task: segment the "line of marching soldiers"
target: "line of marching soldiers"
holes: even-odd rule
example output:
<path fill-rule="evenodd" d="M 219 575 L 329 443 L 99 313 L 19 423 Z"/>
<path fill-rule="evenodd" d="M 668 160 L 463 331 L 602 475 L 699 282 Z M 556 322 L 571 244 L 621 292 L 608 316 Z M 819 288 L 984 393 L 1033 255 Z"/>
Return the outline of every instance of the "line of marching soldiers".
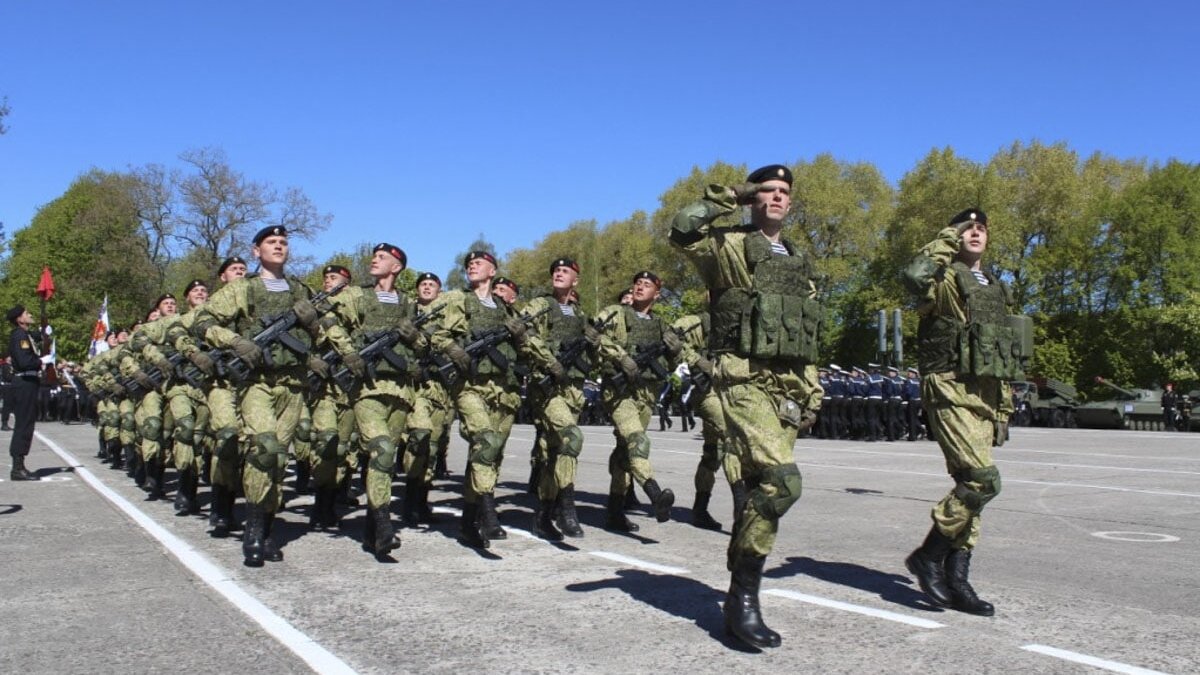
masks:
<path fill-rule="evenodd" d="M 210 485 L 208 523 L 215 538 L 242 531 L 242 550 L 248 567 L 284 558 L 270 531 L 284 500 L 283 480 L 292 470 L 295 492 L 316 495 L 308 513 L 312 531 L 338 531 L 349 507 L 358 506 L 352 482 L 358 476 L 368 504 L 361 532 L 362 548 L 384 561 L 401 543 L 392 521 L 393 482 L 403 474 L 402 522 L 409 527 L 436 520 L 428 497 L 435 477 L 446 475 L 445 452 L 453 419 L 468 444 L 460 541 L 480 549 L 507 537 L 496 512 L 495 486 L 525 382 L 537 431 L 530 491 L 537 496 L 532 531 L 549 540 L 584 536 L 574 504 L 575 473 L 584 438 L 578 426 L 585 382 L 602 374 L 604 409 L 615 425 L 605 528 L 624 533 L 639 529 L 625 514 L 635 485 L 643 490 L 656 521 L 669 521 L 675 494 L 654 479 L 647 428 L 661 384 L 678 362 L 688 363 L 698 380 L 709 383 L 713 364 L 706 357 L 706 320 L 690 315 L 668 327 L 651 312 L 663 285 L 652 272 L 639 272 L 620 301 L 602 310 L 594 320 L 583 314 L 575 291 L 580 267 L 571 259 L 557 259 L 550 267 L 552 293 L 517 305 L 517 284 L 496 275 L 496 259 L 484 251 L 471 252 L 465 261 L 468 289 L 443 292 L 437 275 L 420 274 L 414 300 L 394 288 L 397 275 L 408 265 L 404 251 L 386 242 L 375 247 L 368 284 L 355 286 L 346 267 L 326 266 L 323 291 L 315 293 L 282 271 L 287 258 L 286 231 L 276 226 L 257 233 L 252 251 L 261 268 L 253 275 L 239 256 L 225 260 L 217 271 L 222 286 L 212 294 L 202 279 L 189 283 L 181 300 L 163 294 L 144 322 L 108 335 L 109 349 L 87 363 L 80 374 L 98 402 L 99 457 L 130 475 L 152 500 L 166 499 L 168 467 L 176 472 L 174 509 L 181 518 L 201 513 L 200 485 Z M 717 471 L 723 469 L 737 500 L 739 470 L 736 456 L 725 452 L 720 405 L 705 385 L 704 455 L 697 469 L 693 524 L 720 529 L 707 510 Z M 240 496 L 244 503 L 240 519 L 233 508 Z"/>
<path fill-rule="evenodd" d="M 894 441 L 904 439 L 911 441 L 929 437 L 921 404 L 920 375 L 916 368 L 907 368 L 907 377 L 900 377 L 898 368 L 889 366 L 882 375 L 880 364 L 869 363 L 866 371 L 858 366 L 847 370 L 833 364 L 826 368 L 819 368 L 819 381 L 823 391 L 818 421 L 814 429 L 817 438 L 856 440 L 871 442 L 882 440 Z"/>

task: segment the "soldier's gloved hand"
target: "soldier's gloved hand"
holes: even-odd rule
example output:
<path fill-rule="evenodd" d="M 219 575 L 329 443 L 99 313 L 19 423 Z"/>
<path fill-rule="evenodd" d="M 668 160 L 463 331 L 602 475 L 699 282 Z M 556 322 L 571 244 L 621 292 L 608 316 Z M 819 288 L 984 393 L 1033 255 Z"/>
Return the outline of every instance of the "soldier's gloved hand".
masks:
<path fill-rule="evenodd" d="M 584 322 L 583 335 L 585 340 L 592 349 L 598 347 L 601 341 L 601 333 L 589 322 Z"/>
<path fill-rule="evenodd" d="M 293 306 L 293 310 L 296 314 L 298 322 L 303 326 L 310 329 L 315 328 L 318 322 L 319 314 L 314 305 L 308 299 L 300 299 Z"/>
<path fill-rule="evenodd" d="M 678 334 L 673 330 L 666 330 L 663 334 L 662 341 L 667 350 L 668 355 L 672 358 L 677 357 L 683 348 L 683 344 Z"/>
<path fill-rule="evenodd" d="M 509 332 L 512 337 L 512 341 L 515 346 L 520 347 L 524 346 L 527 340 L 527 331 L 524 322 L 514 317 L 506 318 L 504 322 L 505 327 Z"/>
<path fill-rule="evenodd" d="M 566 370 L 562 364 L 559 361 L 553 360 L 547 369 L 547 373 L 553 378 L 555 382 L 560 384 L 565 382 L 567 378 Z"/>
<path fill-rule="evenodd" d="M 328 362 L 318 354 L 314 353 L 310 353 L 307 361 L 309 369 L 322 379 L 328 379 L 330 374 L 330 367 Z"/>
<path fill-rule="evenodd" d="M 406 344 L 411 346 L 418 341 L 421 333 L 420 329 L 415 326 L 409 318 L 405 317 L 401 317 L 397 322 L 395 328 L 402 341 Z"/>
<path fill-rule="evenodd" d="M 241 336 L 237 336 L 230 346 L 230 350 L 243 362 L 251 368 L 256 368 L 263 362 L 263 353 L 260 347 L 251 340 Z"/>
<path fill-rule="evenodd" d="M 366 373 L 366 364 L 363 358 L 356 352 L 350 352 L 342 356 L 342 363 L 353 373 L 356 378 L 363 378 Z"/>
<path fill-rule="evenodd" d="M 618 367 L 628 383 L 635 383 L 639 381 L 640 377 L 640 369 L 635 361 L 627 355 L 623 355 L 618 363 Z"/>
<path fill-rule="evenodd" d="M 461 346 L 456 343 L 452 343 L 445 349 L 445 354 L 455 365 L 461 372 L 466 372 L 470 371 L 471 361 L 470 355 Z"/>
<path fill-rule="evenodd" d="M 133 379 L 147 392 L 156 390 L 157 384 L 144 372 L 140 370 L 133 374 Z"/>
<path fill-rule="evenodd" d="M 164 377 L 167 378 L 173 373 L 173 367 L 169 361 L 164 358 L 155 361 L 153 365 L 157 368 Z"/>
<path fill-rule="evenodd" d="M 127 394 L 126 388 L 120 384 L 114 382 L 108 387 L 108 391 L 114 395 L 119 397 L 124 396 Z"/>
<path fill-rule="evenodd" d="M 202 351 L 197 349 L 188 355 L 188 359 L 192 363 L 202 372 L 206 375 L 211 376 L 215 373 L 215 363 L 209 355 Z"/>
<path fill-rule="evenodd" d="M 700 355 L 694 363 L 690 365 L 691 369 L 698 372 L 712 381 L 714 365 L 712 361 Z"/>
<path fill-rule="evenodd" d="M 803 413 L 797 428 L 798 428 L 798 432 L 804 432 L 811 428 L 816 422 L 818 418 L 817 413 L 810 410 Z"/>
<path fill-rule="evenodd" d="M 1008 425 L 1007 421 L 1002 421 L 997 420 L 993 422 L 994 437 L 993 442 L 993 447 L 1002 447 L 1008 436 Z"/>
<path fill-rule="evenodd" d="M 731 189 L 734 195 L 736 203 L 741 205 L 745 205 L 753 203 L 754 197 L 760 189 L 760 184 L 747 182 L 735 185 Z"/>

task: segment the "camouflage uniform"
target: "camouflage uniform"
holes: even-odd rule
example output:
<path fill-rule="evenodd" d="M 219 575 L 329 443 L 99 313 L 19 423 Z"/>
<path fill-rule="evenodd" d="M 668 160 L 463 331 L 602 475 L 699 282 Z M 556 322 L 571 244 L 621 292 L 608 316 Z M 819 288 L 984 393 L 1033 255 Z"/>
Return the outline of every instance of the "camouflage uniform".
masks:
<path fill-rule="evenodd" d="M 449 425 L 453 417 L 453 402 L 444 384 L 430 373 L 431 362 L 427 358 L 422 360 L 417 374 L 416 391 L 411 412 L 408 417 L 408 439 L 403 461 L 406 476 L 403 515 L 405 523 L 411 526 L 419 522 L 430 522 L 433 517 L 428 504 L 428 497 L 435 471 L 434 448 L 440 451 L 444 443 L 448 442 Z M 421 315 L 433 310 L 433 305 L 415 307 L 416 314 Z"/>
<path fill-rule="evenodd" d="M 168 425 L 164 415 L 164 398 L 160 389 L 141 384 L 145 392 L 136 401 L 134 409 L 134 419 L 140 443 L 136 457 L 137 463 L 135 480 L 149 492 L 151 500 L 162 497 L 162 483 L 165 466 L 165 451 L 163 447 L 164 430 Z M 159 319 L 139 326 L 131 335 L 126 348 L 119 357 L 121 374 L 127 378 L 141 377 L 140 372 L 145 368 L 159 366 L 149 361 L 150 357 L 161 358 L 146 350 L 152 343 L 165 338 L 166 319 Z"/>
<path fill-rule="evenodd" d="M 109 365 L 117 353 L 117 347 L 112 347 L 87 361 L 80 374 L 90 391 L 98 398 L 97 409 L 98 434 L 104 459 L 116 466 L 120 460 L 120 413 L 113 380 L 109 371 Z"/>
<path fill-rule="evenodd" d="M 166 384 L 165 397 L 168 410 L 172 421 L 172 451 L 175 467 L 179 475 L 179 482 L 175 504 L 176 509 L 181 515 L 199 513 L 199 506 L 195 496 L 202 467 L 203 448 L 206 444 L 209 415 L 203 390 L 174 375 Z M 174 352 L 187 356 L 199 351 L 190 332 L 197 313 L 193 310 L 181 315 L 177 315 L 160 320 L 165 322 L 163 340 L 157 341 L 147 349 L 153 353 L 158 352 L 152 358 L 163 361 Z"/>

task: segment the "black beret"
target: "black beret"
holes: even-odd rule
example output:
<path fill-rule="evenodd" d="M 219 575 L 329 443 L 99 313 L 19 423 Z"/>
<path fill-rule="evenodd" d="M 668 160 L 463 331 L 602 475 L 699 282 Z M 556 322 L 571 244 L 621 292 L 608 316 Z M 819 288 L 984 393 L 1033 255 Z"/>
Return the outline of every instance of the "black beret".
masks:
<path fill-rule="evenodd" d="M 272 236 L 287 236 L 287 231 L 285 227 L 276 225 L 263 228 L 254 235 L 253 244 L 257 246 L 266 238 Z"/>
<path fill-rule="evenodd" d="M 338 274 L 349 280 L 353 279 L 349 269 L 341 265 L 332 264 L 324 266 L 322 276 L 334 273 Z"/>
<path fill-rule="evenodd" d="M 234 264 L 238 264 L 247 265 L 246 261 L 239 256 L 231 256 L 223 261 L 218 269 L 218 275 L 223 274 L 227 269 L 229 267 Z"/>
<path fill-rule="evenodd" d="M 154 304 L 152 309 L 157 309 L 160 304 L 167 299 L 177 300 L 173 294 L 169 293 L 165 293 L 158 298 Z"/>
<path fill-rule="evenodd" d="M 419 275 L 416 280 L 417 284 L 427 280 L 432 280 L 440 286 L 442 285 L 440 278 L 435 273 L 429 272 L 424 272 Z"/>
<path fill-rule="evenodd" d="M 493 286 L 497 286 L 504 285 L 510 287 L 515 293 L 519 294 L 519 288 L 517 284 L 510 279 L 506 277 L 497 277 L 493 283 Z"/>
<path fill-rule="evenodd" d="M 977 222 L 987 226 L 988 223 L 987 216 L 985 212 L 977 208 L 969 208 L 955 215 L 950 221 L 949 226 L 956 226 L 966 222 Z"/>
<path fill-rule="evenodd" d="M 754 183 L 762 183 L 772 180 L 781 180 L 791 186 L 793 182 L 793 176 L 789 168 L 783 165 L 773 164 L 756 169 L 747 176 L 747 182 Z"/>
<path fill-rule="evenodd" d="M 633 288 L 628 288 L 619 292 L 616 299 L 618 303 L 622 301 L 624 297 L 633 293 Z"/>
<path fill-rule="evenodd" d="M 579 265 L 572 259 L 563 257 L 555 260 L 550 264 L 549 271 L 551 275 L 559 267 L 566 267 L 571 269 L 578 274 L 580 271 Z"/>
<path fill-rule="evenodd" d="M 632 279 L 632 283 L 636 284 L 637 281 L 644 279 L 648 280 L 654 283 L 657 287 L 661 288 L 662 283 L 659 277 L 653 273 L 648 271 L 642 271 L 635 274 Z"/>
<path fill-rule="evenodd" d="M 23 305 L 17 304 L 6 312 L 6 317 L 9 322 L 15 322 L 19 317 L 25 313 L 26 309 Z"/>
<path fill-rule="evenodd" d="M 193 279 L 185 288 L 184 295 L 187 295 L 192 290 L 197 287 L 201 287 L 208 288 L 208 284 L 204 281 L 200 279 Z"/>
<path fill-rule="evenodd" d="M 383 251 L 399 260 L 404 267 L 407 268 L 407 257 L 405 252 L 397 246 L 387 243 L 379 243 L 373 249 L 372 253 Z"/>
<path fill-rule="evenodd" d="M 488 261 L 494 266 L 498 267 L 498 264 L 494 255 L 486 251 L 471 251 L 466 256 L 464 262 L 464 267 L 474 260 L 481 258 Z"/>

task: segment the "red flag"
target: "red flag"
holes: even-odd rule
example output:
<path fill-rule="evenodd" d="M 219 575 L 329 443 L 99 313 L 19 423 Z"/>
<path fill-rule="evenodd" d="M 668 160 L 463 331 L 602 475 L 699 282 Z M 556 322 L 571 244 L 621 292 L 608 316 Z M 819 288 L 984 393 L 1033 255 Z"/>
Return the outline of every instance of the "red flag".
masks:
<path fill-rule="evenodd" d="M 37 294 L 44 300 L 50 300 L 55 291 L 55 287 L 50 268 L 46 265 L 43 269 L 41 277 L 37 287 Z"/>

